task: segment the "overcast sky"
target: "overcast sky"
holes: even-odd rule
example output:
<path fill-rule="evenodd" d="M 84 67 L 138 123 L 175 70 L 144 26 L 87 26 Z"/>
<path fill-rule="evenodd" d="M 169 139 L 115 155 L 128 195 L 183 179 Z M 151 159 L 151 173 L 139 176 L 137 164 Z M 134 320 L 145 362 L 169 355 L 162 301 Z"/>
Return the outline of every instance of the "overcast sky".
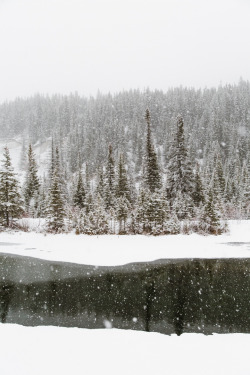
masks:
<path fill-rule="evenodd" d="M 116 92 L 124 89 L 137 88 L 143 89 L 147 87 L 166 90 L 170 87 L 179 85 L 201 87 L 238 82 L 240 77 L 250 80 L 250 0 L 0 0 L 0 101 L 21 96 L 28 96 L 38 92 L 46 94 L 78 92 L 85 95 L 95 95 L 99 89 L 102 92 Z"/>

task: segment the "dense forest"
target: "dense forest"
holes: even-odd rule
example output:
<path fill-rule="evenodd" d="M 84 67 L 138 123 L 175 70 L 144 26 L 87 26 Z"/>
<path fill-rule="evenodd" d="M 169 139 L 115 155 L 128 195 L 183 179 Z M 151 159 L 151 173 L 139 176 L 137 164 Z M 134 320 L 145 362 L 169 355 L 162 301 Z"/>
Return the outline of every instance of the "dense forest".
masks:
<path fill-rule="evenodd" d="M 181 87 L 170 89 L 166 92 L 146 90 L 142 92 L 136 90 L 87 98 L 81 97 L 76 93 L 68 96 L 55 95 L 51 97 L 39 95 L 26 99 L 18 98 L 12 102 L 5 102 L 0 105 L 0 132 L 3 139 L 13 138 L 21 140 L 23 145 L 20 157 L 20 168 L 25 171 L 25 180 L 21 187 L 12 168 L 9 152 L 5 147 L 0 173 L 0 214 L 2 227 L 16 226 L 15 219 L 21 216 L 46 218 L 48 231 L 57 232 L 74 230 L 78 233 L 96 234 L 113 233 L 142 233 L 155 234 L 188 233 L 193 231 L 218 234 L 226 229 L 225 219 L 249 219 L 250 210 L 250 83 L 242 80 L 236 85 L 228 85 L 217 88 L 198 90 Z M 36 161 L 33 146 L 49 140 L 51 146 L 47 172 L 42 178 L 38 177 Z"/>

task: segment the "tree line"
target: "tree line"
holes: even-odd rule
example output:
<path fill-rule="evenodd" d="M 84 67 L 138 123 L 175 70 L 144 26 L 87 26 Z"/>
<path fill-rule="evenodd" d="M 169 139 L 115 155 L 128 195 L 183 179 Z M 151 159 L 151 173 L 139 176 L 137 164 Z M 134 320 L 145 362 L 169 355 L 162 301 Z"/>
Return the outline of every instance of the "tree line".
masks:
<path fill-rule="evenodd" d="M 111 142 L 107 147 L 105 159 L 94 172 L 90 171 L 88 158 L 82 163 L 78 157 L 78 167 L 72 174 L 66 174 L 63 165 L 63 152 L 57 139 L 52 139 L 48 173 L 42 179 L 38 177 L 38 169 L 32 145 L 30 143 L 27 151 L 25 180 L 21 189 L 12 167 L 8 147 L 5 148 L 0 173 L 0 215 L 2 227 L 15 226 L 15 220 L 20 216 L 45 218 L 47 231 L 56 233 L 73 230 L 77 233 L 94 234 L 150 234 L 154 235 L 196 232 L 218 234 L 226 230 L 225 219 L 240 214 L 231 188 L 225 178 L 220 150 L 218 148 L 213 154 L 211 171 L 205 169 L 201 162 L 193 159 L 192 152 L 186 139 L 183 116 L 178 115 L 175 121 L 175 126 L 168 152 L 166 165 L 157 149 L 155 139 L 156 128 L 151 119 L 151 113 L 148 108 L 145 112 L 143 146 L 140 151 L 142 155 L 141 169 L 135 174 L 135 162 L 128 153 L 120 152 L 115 158 Z M 249 212 L 249 188 L 243 188 L 240 213 L 245 218 Z M 246 169 L 244 184 L 249 187 L 248 167 Z"/>

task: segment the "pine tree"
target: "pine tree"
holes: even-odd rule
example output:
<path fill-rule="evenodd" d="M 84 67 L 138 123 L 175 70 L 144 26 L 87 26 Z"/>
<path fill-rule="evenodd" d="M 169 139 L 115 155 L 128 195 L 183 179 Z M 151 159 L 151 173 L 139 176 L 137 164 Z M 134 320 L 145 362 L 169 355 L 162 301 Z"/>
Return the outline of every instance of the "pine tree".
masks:
<path fill-rule="evenodd" d="M 205 202 L 204 191 L 202 182 L 201 178 L 198 163 L 195 171 L 194 182 L 193 201 L 196 207 L 198 207 Z"/>
<path fill-rule="evenodd" d="M 68 200 L 69 196 L 67 188 L 66 178 L 67 178 L 64 167 L 62 164 L 61 159 L 61 154 L 59 153 L 59 149 L 56 145 L 56 147 L 54 151 L 54 156 L 51 160 L 51 170 L 56 170 L 56 173 L 58 177 L 58 179 L 60 190 L 63 195 L 65 200 Z M 54 177 L 55 176 L 53 176 L 52 181 Z"/>
<path fill-rule="evenodd" d="M 139 193 L 136 205 L 135 222 L 135 231 L 139 232 L 137 233 L 142 233 L 146 231 L 147 229 L 147 218 L 146 213 L 147 205 L 147 201 L 149 198 L 149 191 L 142 188 Z"/>
<path fill-rule="evenodd" d="M 41 218 L 45 218 L 47 213 L 47 207 L 49 206 L 48 201 L 48 197 L 49 199 L 47 192 L 48 191 L 47 186 L 47 182 L 45 178 L 43 178 L 40 188 L 39 196 L 38 197 L 37 212 L 37 216 Z"/>
<path fill-rule="evenodd" d="M 99 167 L 98 170 L 97 180 L 96 193 L 100 195 L 103 199 L 104 198 L 105 190 L 105 182 L 103 170 L 103 167 Z"/>
<path fill-rule="evenodd" d="M 63 229 L 64 225 L 64 220 L 65 214 L 64 203 L 60 186 L 59 178 L 57 169 L 55 169 L 49 194 L 49 205 L 48 209 L 47 222 L 48 230 L 54 232 L 59 232 Z"/>
<path fill-rule="evenodd" d="M 149 190 L 142 189 L 139 194 L 136 209 L 136 220 L 139 225 L 139 233 L 142 232 L 155 234 L 159 234 L 163 232 L 164 221 L 167 217 L 168 212 L 168 208 L 166 202 L 161 193 L 157 192 L 151 194 Z"/>
<path fill-rule="evenodd" d="M 194 180 L 192 168 L 190 160 L 189 161 L 188 151 L 185 145 L 184 128 L 184 123 L 182 117 L 178 115 L 177 120 L 177 127 L 175 136 L 172 145 L 170 152 L 168 167 L 167 184 L 167 197 L 169 200 L 172 207 L 176 198 L 183 197 L 183 203 L 187 202 L 189 206 L 193 201 L 194 184 Z M 181 219 L 185 219 L 187 217 L 190 207 L 183 207 L 182 214 L 177 218 Z"/>
<path fill-rule="evenodd" d="M 218 202 L 219 200 L 221 205 L 225 198 L 226 183 L 224 175 L 224 171 L 223 171 L 221 158 L 219 154 L 217 154 L 215 161 L 215 163 L 212 177 L 213 183 L 213 192 L 216 198 Z"/>
<path fill-rule="evenodd" d="M 2 168 L 0 172 L 0 219 L 2 224 L 7 227 L 12 226 L 14 219 L 18 218 L 22 215 L 23 211 L 22 200 L 19 191 L 19 187 L 11 162 L 9 151 L 7 147 L 5 147 L 3 156 L 4 158 L 2 161 Z"/>
<path fill-rule="evenodd" d="M 53 179 L 55 167 L 55 153 L 54 144 L 53 137 L 51 143 L 51 148 L 50 163 L 49 174 L 50 182 L 51 184 Z"/>
<path fill-rule="evenodd" d="M 123 156 L 123 154 L 120 154 L 118 166 L 118 172 L 116 188 L 116 195 L 119 199 L 119 197 L 124 197 L 129 201 L 131 201 L 131 198 L 130 193 L 128 180 L 127 176 L 127 172 L 125 166 Z"/>
<path fill-rule="evenodd" d="M 75 207 L 79 207 L 81 209 L 85 208 L 86 194 L 83 183 L 81 171 L 79 171 L 77 183 L 76 189 L 73 198 L 73 203 Z"/>
<path fill-rule="evenodd" d="M 108 234 L 109 232 L 109 223 L 108 216 L 105 210 L 104 200 L 103 200 L 99 194 L 98 193 L 92 204 L 92 210 L 87 213 L 85 213 L 84 217 L 83 233 L 94 235 L 104 234 Z"/>
<path fill-rule="evenodd" d="M 24 185 L 24 194 L 26 210 L 29 211 L 29 210 L 32 198 L 35 202 L 31 205 L 33 205 L 35 209 L 38 198 L 40 185 L 37 173 L 37 165 L 35 160 L 35 156 L 31 145 L 29 145 L 28 154 L 28 167 L 26 175 L 26 177 Z"/>
<path fill-rule="evenodd" d="M 106 168 L 105 189 L 105 201 L 106 209 L 108 210 L 113 207 L 114 207 L 115 189 L 115 165 L 112 152 L 112 147 L 113 146 L 109 145 L 108 155 L 108 159 Z"/>
<path fill-rule="evenodd" d="M 248 157 L 245 162 L 243 166 L 241 183 L 242 191 L 242 202 L 244 213 L 244 215 L 246 219 L 250 219 L 250 158 L 249 154 Z"/>
<path fill-rule="evenodd" d="M 147 124 L 147 128 L 146 147 L 144 161 L 144 179 L 145 187 L 149 189 L 151 193 L 155 192 L 155 191 L 160 189 L 162 185 L 161 180 L 160 171 L 157 159 L 157 154 L 156 154 L 152 140 L 151 129 L 150 111 L 147 108 L 145 117 Z"/>
<path fill-rule="evenodd" d="M 126 233 L 126 222 L 129 215 L 130 208 L 130 204 L 128 200 L 125 195 L 124 195 L 117 197 L 115 210 L 116 212 L 116 217 L 119 223 L 119 233 L 122 234 Z"/>
<path fill-rule="evenodd" d="M 206 201 L 206 203 L 204 207 L 203 213 L 201 217 L 201 227 L 206 233 L 213 234 L 218 234 L 222 233 L 222 227 L 220 221 L 220 215 L 215 203 L 214 198 L 213 192 L 212 188 L 210 188 Z"/>

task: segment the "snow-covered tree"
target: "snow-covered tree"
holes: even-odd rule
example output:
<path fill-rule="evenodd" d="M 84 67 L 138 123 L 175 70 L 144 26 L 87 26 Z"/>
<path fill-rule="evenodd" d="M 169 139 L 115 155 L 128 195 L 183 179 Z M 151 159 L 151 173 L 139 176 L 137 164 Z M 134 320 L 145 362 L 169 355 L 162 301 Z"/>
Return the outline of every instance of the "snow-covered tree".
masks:
<path fill-rule="evenodd" d="M 168 215 L 168 208 L 165 200 L 161 193 L 156 192 L 151 194 L 150 191 L 142 189 L 139 194 L 138 201 L 136 207 L 136 219 L 139 225 L 139 231 L 148 233 L 157 234 L 163 233 L 163 228 L 164 222 Z"/>
<path fill-rule="evenodd" d="M 129 188 L 129 184 L 127 176 L 127 172 L 125 166 L 124 160 L 123 158 L 123 154 L 120 154 L 117 171 L 117 175 L 116 192 L 116 196 L 119 197 L 117 198 L 124 197 L 129 201 L 131 201 L 130 190 Z"/>
<path fill-rule="evenodd" d="M 23 204 L 19 190 L 19 186 L 17 178 L 11 163 L 11 160 L 8 148 L 5 146 L 3 155 L 2 166 L 0 172 L 0 220 L 2 225 L 8 227 L 12 225 L 14 220 L 18 218 L 22 215 L 23 211 Z"/>
<path fill-rule="evenodd" d="M 173 140 L 170 152 L 168 167 L 167 182 L 167 197 L 170 202 L 172 208 L 175 201 L 178 197 L 178 200 L 182 199 L 183 201 L 182 205 L 187 204 L 189 205 L 186 207 L 182 206 L 182 213 L 178 217 L 182 219 L 186 218 L 188 214 L 190 208 L 189 206 L 193 200 L 194 184 L 194 179 L 192 167 L 189 157 L 187 148 L 185 144 L 184 129 L 184 124 L 182 116 L 177 116 L 177 126 L 175 136 Z"/>
<path fill-rule="evenodd" d="M 220 213 L 216 204 L 215 201 L 212 188 L 210 188 L 210 189 L 207 196 L 206 201 L 203 212 L 201 216 L 200 225 L 201 229 L 206 233 L 211 234 L 221 234 L 222 232 L 226 230 L 226 225 L 222 226 L 220 219 Z"/>
<path fill-rule="evenodd" d="M 108 210 L 113 207 L 114 207 L 115 189 L 115 165 L 113 157 L 112 147 L 113 146 L 109 145 L 108 154 L 108 158 L 106 167 L 105 184 L 105 201 L 106 209 Z"/>
<path fill-rule="evenodd" d="M 200 170 L 199 166 L 197 164 L 194 177 L 194 181 L 193 200 L 194 204 L 196 207 L 200 207 L 200 205 L 204 203 L 205 199 L 204 195 L 204 191 L 203 184 L 201 179 Z"/>
<path fill-rule="evenodd" d="M 155 191 L 160 189 L 162 185 L 161 180 L 160 169 L 158 164 L 157 155 L 152 141 L 151 126 L 151 122 L 150 113 L 148 109 L 147 108 L 145 117 L 147 124 L 147 128 L 146 147 L 144 159 L 144 179 L 145 187 L 150 190 L 151 193 L 154 193 Z"/>
<path fill-rule="evenodd" d="M 54 173 L 52 180 L 52 184 L 50 188 L 49 195 L 49 205 L 47 211 L 47 226 L 49 231 L 57 233 L 63 230 L 65 213 L 64 202 L 62 194 L 60 187 L 60 183 L 57 168 L 56 170 L 55 168 Z"/>
<path fill-rule="evenodd" d="M 40 184 L 38 176 L 38 171 L 34 153 L 31 145 L 29 145 L 28 154 L 28 158 L 27 169 L 25 181 L 24 186 L 24 195 L 26 210 L 28 213 L 31 204 L 34 206 L 34 209 L 37 205 L 39 193 Z M 32 199 L 35 202 L 31 202 Z"/>
<path fill-rule="evenodd" d="M 105 210 L 105 205 L 104 201 L 98 193 L 93 202 L 91 212 L 90 210 L 87 214 L 85 210 L 85 214 L 83 217 L 84 222 L 83 229 L 83 233 L 88 234 L 95 235 L 104 234 L 108 234 L 109 232 L 109 219 L 108 215 Z"/>
<path fill-rule="evenodd" d="M 83 182 L 82 175 L 81 171 L 79 171 L 78 176 L 78 178 L 75 192 L 73 198 L 73 203 L 75 207 L 80 207 L 78 208 L 83 209 L 85 206 L 86 198 L 86 194 Z"/>
<path fill-rule="evenodd" d="M 128 218 L 130 210 L 130 204 L 128 200 L 125 195 L 121 195 L 123 196 L 119 196 L 116 200 L 115 213 L 116 211 L 116 217 L 119 223 L 119 233 L 125 233 L 127 232 L 126 227 L 126 222 Z"/>

